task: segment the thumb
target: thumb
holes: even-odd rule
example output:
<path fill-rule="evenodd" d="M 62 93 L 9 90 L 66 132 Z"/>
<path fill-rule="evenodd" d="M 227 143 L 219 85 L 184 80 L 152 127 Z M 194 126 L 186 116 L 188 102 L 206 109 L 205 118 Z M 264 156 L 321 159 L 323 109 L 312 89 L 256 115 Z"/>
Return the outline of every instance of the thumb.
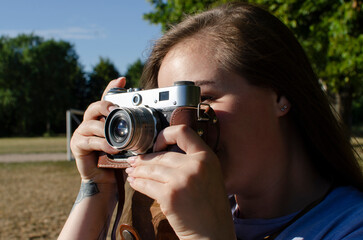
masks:
<path fill-rule="evenodd" d="M 110 90 L 113 88 L 124 88 L 126 84 L 126 78 L 124 77 L 120 77 L 118 78 L 113 80 L 109 82 L 108 86 L 105 89 L 103 93 L 101 101 L 104 97 L 108 92 Z"/>

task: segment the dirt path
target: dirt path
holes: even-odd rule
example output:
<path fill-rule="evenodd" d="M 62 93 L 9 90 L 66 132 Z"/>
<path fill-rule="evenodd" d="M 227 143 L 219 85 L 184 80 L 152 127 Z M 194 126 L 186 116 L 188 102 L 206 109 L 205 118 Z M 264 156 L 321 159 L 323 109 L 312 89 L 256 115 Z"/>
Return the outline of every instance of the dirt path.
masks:
<path fill-rule="evenodd" d="M 65 153 L 31 153 L 29 154 L 0 154 L 0 161 L 1 163 L 22 162 L 33 162 L 52 161 L 63 161 L 67 160 L 67 154 Z"/>

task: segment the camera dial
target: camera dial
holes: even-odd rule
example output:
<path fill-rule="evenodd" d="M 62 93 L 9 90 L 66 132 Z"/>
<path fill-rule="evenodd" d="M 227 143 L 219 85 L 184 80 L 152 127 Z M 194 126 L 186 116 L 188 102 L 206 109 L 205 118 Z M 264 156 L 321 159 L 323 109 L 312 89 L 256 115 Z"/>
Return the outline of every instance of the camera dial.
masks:
<path fill-rule="evenodd" d="M 139 94 L 137 93 L 133 96 L 132 101 L 133 105 L 136 106 L 140 105 L 142 101 L 142 96 Z"/>

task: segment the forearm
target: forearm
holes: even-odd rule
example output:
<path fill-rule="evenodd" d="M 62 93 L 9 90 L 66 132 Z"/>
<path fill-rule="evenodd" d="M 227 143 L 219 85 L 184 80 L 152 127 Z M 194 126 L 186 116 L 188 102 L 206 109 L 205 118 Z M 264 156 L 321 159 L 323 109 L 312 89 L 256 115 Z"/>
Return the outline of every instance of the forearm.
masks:
<path fill-rule="evenodd" d="M 80 191 L 69 217 L 66 222 L 58 239 L 105 239 L 107 234 L 110 219 L 111 219 L 113 211 L 117 202 L 116 196 L 117 190 L 116 184 L 96 184 L 92 182 L 82 182 Z"/>

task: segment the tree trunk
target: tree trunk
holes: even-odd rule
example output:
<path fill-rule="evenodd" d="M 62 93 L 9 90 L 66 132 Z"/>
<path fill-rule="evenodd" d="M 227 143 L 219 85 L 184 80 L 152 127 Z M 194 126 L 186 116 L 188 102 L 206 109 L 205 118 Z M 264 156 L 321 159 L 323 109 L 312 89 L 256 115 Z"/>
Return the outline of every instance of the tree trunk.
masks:
<path fill-rule="evenodd" d="M 338 93 L 335 94 L 335 106 L 336 110 L 339 115 L 340 119 L 345 126 L 347 130 L 348 135 L 350 136 L 352 127 L 352 103 L 353 99 L 352 95 L 353 91 L 351 84 L 347 83 L 347 84 L 340 88 L 338 92 Z"/>
<path fill-rule="evenodd" d="M 46 125 L 46 133 L 49 137 L 51 134 L 50 135 L 51 132 L 51 124 L 49 120 L 47 120 Z"/>

